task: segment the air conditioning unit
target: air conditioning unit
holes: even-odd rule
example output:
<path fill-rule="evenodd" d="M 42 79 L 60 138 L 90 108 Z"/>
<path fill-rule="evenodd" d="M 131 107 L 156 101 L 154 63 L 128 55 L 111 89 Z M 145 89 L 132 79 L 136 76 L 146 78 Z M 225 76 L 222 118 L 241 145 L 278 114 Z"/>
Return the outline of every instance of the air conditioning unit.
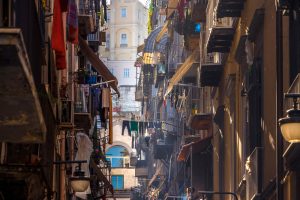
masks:
<path fill-rule="evenodd" d="M 61 100 L 60 112 L 60 125 L 68 127 L 69 126 L 73 126 L 73 104 L 71 100 Z"/>
<path fill-rule="evenodd" d="M 247 159 L 246 164 L 246 199 L 249 200 L 258 200 L 260 197 L 262 185 L 262 175 L 261 170 L 262 172 L 262 157 L 263 149 L 260 147 L 256 147 Z"/>

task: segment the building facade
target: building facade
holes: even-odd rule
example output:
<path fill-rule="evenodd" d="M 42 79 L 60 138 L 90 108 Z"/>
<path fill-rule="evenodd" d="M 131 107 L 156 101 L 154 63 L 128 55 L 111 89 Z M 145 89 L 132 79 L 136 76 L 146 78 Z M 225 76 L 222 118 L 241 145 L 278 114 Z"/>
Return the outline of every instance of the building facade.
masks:
<path fill-rule="evenodd" d="M 139 0 L 124 0 L 120 1 L 111 1 L 108 6 L 107 21 L 106 45 L 102 48 L 100 52 L 106 59 L 106 64 L 110 70 L 118 79 L 119 89 L 121 94 L 120 98 L 114 98 L 113 104 L 114 110 L 114 119 L 113 123 L 114 135 L 113 144 L 108 146 L 106 150 L 106 155 L 112 164 L 112 181 L 115 191 L 115 197 L 118 199 L 130 199 L 130 193 L 131 189 L 137 186 L 137 180 L 135 176 L 135 169 L 136 149 L 135 145 L 137 133 L 132 127 L 132 122 L 134 123 L 138 121 L 141 111 L 141 104 L 135 100 L 135 95 L 136 85 L 140 68 L 135 65 L 137 57 L 137 47 L 143 43 L 147 35 L 147 27 L 145 22 L 147 21 L 147 8 Z"/>
<path fill-rule="evenodd" d="M 284 112 L 292 103 L 283 97 L 283 93 L 297 93 L 299 68 L 297 55 L 299 44 L 297 10 L 299 6 L 298 1 L 277 1 L 201 0 L 199 1 L 151 1 L 152 31 L 147 38 L 143 52 L 143 63 L 140 81 L 138 85 L 137 95 L 144 106 L 144 116 L 147 121 L 160 121 L 161 127 L 148 128 L 141 136 L 141 148 L 145 150 L 147 159 L 139 159 L 136 170 L 143 173 L 139 174 L 140 187 L 134 193 L 136 199 L 176 199 L 180 198 L 205 199 L 299 199 L 299 191 L 295 188 L 299 187 L 298 144 L 284 141 L 278 125 L 278 119 L 284 116 Z M 165 16 L 165 24 L 156 24 L 162 15 Z M 162 43 L 164 51 L 159 51 Z M 167 42 L 163 43 L 165 37 Z"/>
<path fill-rule="evenodd" d="M 25 0 L 27 1 L 0 1 L 0 29 L 1 97 L 2 95 L 0 114 L 1 118 L 0 133 L 1 142 L 0 155 L 0 199 L 72 199 L 76 197 L 81 199 L 94 198 L 105 198 L 114 194 L 110 173 L 110 164 L 106 159 L 104 154 L 106 144 L 112 144 L 112 99 L 113 93 L 119 94 L 117 79 L 112 75 L 99 56 L 98 49 L 101 44 L 105 18 L 105 2 L 84 0 L 64 1 L 59 0 L 39 1 Z M 78 184 L 78 180 L 83 181 L 86 187 L 81 188 Z"/>

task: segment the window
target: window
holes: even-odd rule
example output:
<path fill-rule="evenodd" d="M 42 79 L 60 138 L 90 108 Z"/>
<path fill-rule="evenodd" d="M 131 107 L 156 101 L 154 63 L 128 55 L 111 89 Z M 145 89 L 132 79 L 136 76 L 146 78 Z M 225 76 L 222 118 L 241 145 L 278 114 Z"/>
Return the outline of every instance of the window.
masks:
<path fill-rule="evenodd" d="M 127 34 L 122 33 L 121 36 L 120 48 L 121 47 L 127 47 Z"/>
<path fill-rule="evenodd" d="M 127 150 L 122 146 L 117 146 L 110 147 L 106 154 L 107 160 L 111 162 L 111 167 L 114 168 L 120 168 L 129 167 L 129 154 Z"/>
<path fill-rule="evenodd" d="M 122 175 L 112 175 L 112 181 L 113 189 L 116 190 L 120 190 L 124 189 L 124 176 Z"/>
<path fill-rule="evenodd" d="M 124 18 L 126 17 L 127 13 L 126 12 L 126 8 L 121 8 L 121 17 Z"/>
<path fill-rule="evenodd" d="M 124 71 L 124 78 L 129 78 L 129 68 L 125 68 Z"/>

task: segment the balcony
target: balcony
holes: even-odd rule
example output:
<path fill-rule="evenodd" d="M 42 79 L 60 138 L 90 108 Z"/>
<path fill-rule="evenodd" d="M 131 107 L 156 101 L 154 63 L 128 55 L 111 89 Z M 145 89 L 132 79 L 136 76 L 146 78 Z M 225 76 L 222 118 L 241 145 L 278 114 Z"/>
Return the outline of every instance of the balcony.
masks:
<path fill-rule="evenodd" d="M 170 155 L 171 154 L 173 149 L 173 145 L 171 144 L 169 144 L 162 140 L 158 140 L 158 142 L 154 145 L 153 156 L 154 154 L 154 159 L 167 159 Z"/>
<path fill-rule="evenodd" d="M 99 31 L 97 31 L 94 33 L 88 34 L 87 38 L 88 42 L 89 45 L 94 52 L 98 52 L 99 47 L 100 43 L 100 35 Z"/>
<path fill-rule="evenodd" d="M 62 99 L 60 104 L 60 108 L 59 113 L 60 113 L 59 118 L 60 124 L 60 128 L 69 129 L 69 128 L 73 128 L 74 124 L 73 125 L 74 117 L 73 102 L 70 100 Z"/>
<path fill-rule="evenodd" d="M 233 27 L 233 22 L 232 18 L 226 18 L 218 19 L 216 15 L 214 1 L 210 1 L 208 4 L 207 13 L 206 36 L 206 41 L 207 53 L 217 52 L 224 53 L 228 53 L 230 50 L 231 45 L 235 31 Z"/>
<path fill-rule="evenodd" d="M 135 176 L 140 178 L 142 177 L 147 178 L 148 176 L 148 171 L 147 160 L 138 160 L 136 164 L 135 171 Z"/>
<path fill-rule="evenodd" d="M 203 87 L 207 86 L 212 87 L 216 87 L 218 86 L 222 76 L 223 72 L 223 65 L 221 62 L 221 57 L 222 57 L 220 53 L 216 53 L 212 54 L 208 54 L 204 55 L 202 61 L 200 71 L 200 85 Z"/>
<path fill-rule="evenodd" d="M 1 111 L 0 118 L 0 141 L 15 142 L 44 142 L 46 131 L 46 127 L 42 111 L 42 107 L 38 96 L 39 94 L 35 84 L 34 79 L 39 77 L 34 77 L 37 72 L 32 70 L 36 67 L 41 67 L 37 63 L 40 57 L 39 50 L 40 47 L 37 41 L 37 46 L 30 45 L 31 48 L 37 48 L 32 51 L 28 51 L 26 48 L 25 41 L 22 34 L 23 30 L 16 28 L 0 28 L 0 62 L 1 66 L 0 71 L 0 77 L 1 81 L 0 86 L 0 95 L 1 93 L 0 108 Z M 34 27 L 38 29 L 31 30 L 33 36 L 37 35 L 39 27 Z M 35 60 L 31 60 L 35 55 Z M 39 41 L 40 38 L 35 38 Z"/>
<path fill-rule="evenodd" d="M 211 89 L 209 88 L 205 88 L 201 87 L 203 88 L 193 88 L 192 90 L 192 94 L 189 98 L 189 105 L 192 105 L 191 110 L 189 114 L 190 118 L 189 119 L 189 126 L 195 131 L 191 134 L 195 137 L 198 133 L 203 135 L 207 133 L 211 136 L 212 130 L 212 122 L 213 115 L 211 98 L 210 93 L 211 93 Z"/>
<path fill-rule="evenodd" d="M 78 15 L 78 19 L 79 31 L 80 35 L 86 36 L 87 35 L 95 31 L 96 23 L 96 13 L 95 8 L 94 1 L 90 0 L 80 0 L 79 2 Z"/>
<path fill-rule="evenodd" d="M 218 0 L 217 9 L 217 18 L 230 17 L 239 17 L 241 16 L 241 12 L 244 7 L 244 0 Z"/>
<path fill-rule="evenodd" d="M 82 129 L 86 132 L 88 132 L 91 127 L 92 123 L 91 110 L 91 99 L 89 95 L 89 87 L 85 85 L 77 85 L 76 88 L 76 95 L 74 107 L 74 120 L 75 128 L 78 129 Z"/>

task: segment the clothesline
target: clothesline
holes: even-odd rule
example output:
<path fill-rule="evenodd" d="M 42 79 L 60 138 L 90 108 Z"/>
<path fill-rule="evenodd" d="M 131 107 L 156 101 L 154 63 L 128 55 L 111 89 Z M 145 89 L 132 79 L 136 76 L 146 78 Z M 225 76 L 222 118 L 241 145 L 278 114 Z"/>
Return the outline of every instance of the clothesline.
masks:
<path fill-rule="evenodd" d="M 155 120 L 151 121 L 139 120 L 121 120 L 123 121 L 127 121 L 131 122 L 131 121 L 135 122 L 139 122 L 154 123 L 163 123 L 171 125 L 176 126 L 176 125 L 169 123 L 166 121 L 153 121 Z"/>

